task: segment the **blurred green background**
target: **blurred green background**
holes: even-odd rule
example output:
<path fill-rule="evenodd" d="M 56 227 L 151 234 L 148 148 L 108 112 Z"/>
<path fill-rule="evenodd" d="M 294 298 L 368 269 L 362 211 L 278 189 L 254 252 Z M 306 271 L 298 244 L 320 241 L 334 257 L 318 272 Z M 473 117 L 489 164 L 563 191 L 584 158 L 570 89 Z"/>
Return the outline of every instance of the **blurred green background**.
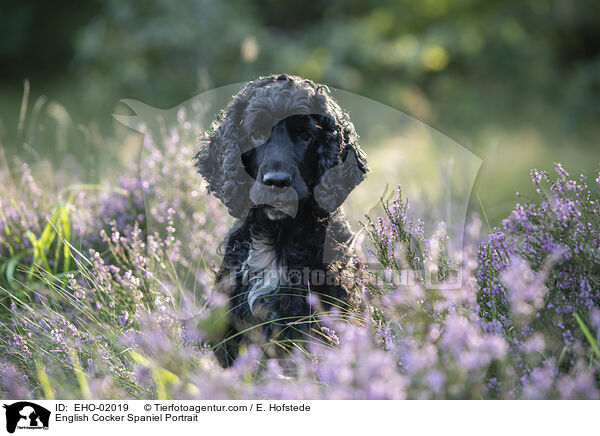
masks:
<path fill-rule="evenodd" d="M 3 2 L 0 6 L 0 141 L 5 152 L 25 159 L 45 157 L 59 163 L 67 152 L 89 165 L 88 178 L 98 178 L 103 164 L 113 163 L 109 147 L 125 147 L 124 128 L 114 121 L 112 113 L 128 113 L 118 99 L 131 98 L 159 108 L 170 108 L 206 90 L 272 73 L 293 73 L 382 102 L 427 123 L 473 151 L 484 160 L 474 192 L 478 194 L 493 225 L 507 215 L 515 201 L 515 191 L 530 193 L 529 168 L 550 168 L 553 162 L 562 161 L 568 170 L 597 174 L 600 107 L 600 4 L 597 0 L 507 0 L 430 0 L 414 1 L 332 0 L 324 2 L 170 0 L 114 0 L 104 1 L 65 0 L 53 2 L 41 1 Z M 26 114 L 20 113 L 25 79 L 30 83 Z M 472 196 L 470 209 L 482 211 L 476 195 Z"/>

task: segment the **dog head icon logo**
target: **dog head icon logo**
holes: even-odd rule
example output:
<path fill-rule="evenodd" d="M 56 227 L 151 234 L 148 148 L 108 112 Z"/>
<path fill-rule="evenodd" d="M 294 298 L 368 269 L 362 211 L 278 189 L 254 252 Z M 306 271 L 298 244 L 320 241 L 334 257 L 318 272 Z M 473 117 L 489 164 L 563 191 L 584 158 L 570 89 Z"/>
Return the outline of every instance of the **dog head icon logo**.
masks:
<path fill-rule="evenodd" d="M 17 402 L 10 405 L 2 405 L 6 410 L 6 428 L 9 433 L 14 433 L 17 427 L 30 429 L 39 428 L 47 429 L 49 425 L 49 421 L 51 412 L 43 407 L 34 403 L 22 401 L 23 402 Z"/>

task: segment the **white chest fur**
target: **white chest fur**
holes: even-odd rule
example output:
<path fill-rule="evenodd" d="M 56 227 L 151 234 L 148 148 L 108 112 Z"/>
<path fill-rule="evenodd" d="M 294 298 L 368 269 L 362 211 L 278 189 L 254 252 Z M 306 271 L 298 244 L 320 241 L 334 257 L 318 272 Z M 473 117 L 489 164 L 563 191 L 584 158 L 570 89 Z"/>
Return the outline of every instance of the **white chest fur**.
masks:
<path fill-rule="evenodd" d="M 267 240 L 261 239 L 254 239 L 252 243 L 247 260 L 242 266 L 243 278 L 244 283 L 249 285 L 249 290 L 247 298 L 250 309 L 253 313 L 255 303 L 258 298 L 278 292 L 280 286 L 285 280 L 284 268 L 278 263 L 275 251 L 272 245 Z"/>

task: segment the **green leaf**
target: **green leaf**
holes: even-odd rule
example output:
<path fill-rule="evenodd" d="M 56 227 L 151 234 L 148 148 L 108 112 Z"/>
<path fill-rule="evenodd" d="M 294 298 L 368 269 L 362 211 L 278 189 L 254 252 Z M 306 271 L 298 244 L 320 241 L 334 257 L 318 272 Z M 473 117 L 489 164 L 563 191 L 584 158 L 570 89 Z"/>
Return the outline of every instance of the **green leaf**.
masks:
<path fill-rule="evenodd" d="M 580 316 L 576 313 L 573 314 L 576 320 L 584 335 L 589 342 L 592 349 L 598 358 L 600 358 L 600 349 L 596 341 L 586 325 Z"/>

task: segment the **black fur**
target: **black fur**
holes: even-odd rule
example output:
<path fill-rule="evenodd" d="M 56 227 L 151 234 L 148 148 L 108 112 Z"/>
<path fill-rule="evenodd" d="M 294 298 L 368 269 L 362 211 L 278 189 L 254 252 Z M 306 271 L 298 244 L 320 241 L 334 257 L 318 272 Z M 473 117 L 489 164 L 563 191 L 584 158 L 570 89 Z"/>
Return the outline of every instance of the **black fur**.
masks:
<path fill-rule="evenodd" d="M 231 364 L 241 344 L 248 341 L 264 342 L 275 338 L 280 345 L 288 339 L 299 340 L 309 334 L 310 326 L 307 320 L 315 311 L 307 299 L 309 291 L 318 296 L 323 308 L 340 307 L 343 311 L 356 305 L 356 296 L 349 290 L 344 277 L 348 271 L 353 235 L 339 207 L 368 170 L 364 154 L 357 145 L 358 137 L 348 116 L 331 97 L 326 87 L 294 76 L 281 75 L 261 78 L 247 84 L 236 96 L 214 124 L 212 132 L 202 144 L 196 156 L 197 168 L 207 181 L 209 190 L 227 206 L 231 215 L 238 218 L 224 243 L 224 260 L 217 277 L 217 285 L 231 295 L 227 332 L 216 352 L 223 366 Z M 250 333 L 239 334 L 247 329 Z"/>

